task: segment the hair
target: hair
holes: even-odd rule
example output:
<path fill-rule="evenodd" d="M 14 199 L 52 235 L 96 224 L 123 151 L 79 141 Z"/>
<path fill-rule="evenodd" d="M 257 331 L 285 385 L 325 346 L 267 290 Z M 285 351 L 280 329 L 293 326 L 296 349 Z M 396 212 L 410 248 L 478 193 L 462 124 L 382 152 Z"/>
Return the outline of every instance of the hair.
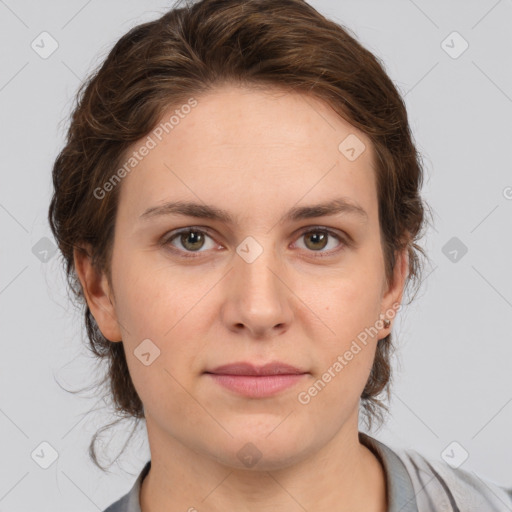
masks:
<path fill-rule="evenodd" d="M 104 396 L 109 396 L 120 419 L 97 431 L 89 446 L 89 454 L 95 464 L 105 470 L 97 461 L 95 442 L 99 432 L 125 419 L 136 419 L 136 425 L 144 416 L 144 409 L 130 376 L 122 343 L 113 343 L 103 336 L 88 306 L 74 267 L 73 250 L 85 251 L 97 271 L 104 272 L 111 284 L 111 261 L 114 230 L 120 185 L 113 188 L 99 201 L 94 191 L 103 186 L 122 163 L 130 146 L 153 130 L 166 110 L 213 91 L 222 84 L 235 84 L 243 87 L 276 88 L 310 95 L 328 104 L 344 119 L 367 135 L 375 151 L 379 219 L 387 283 L 392 282 L 396 253 L 407 248 L 409 264 L 405 290 L 413 283 L 421 284 L 421 256 L 427 254 L 417 243 L 425 227 L 425 205 L 419 194 L 423 179 L 421 156 L 414 145 L 404 102 L 378 58 L 360 44 L 347 28 L 327 19 L 304 0 L 203 0 L 170 9 L 158 19 L 135 26 L 117 41 L 102 64 L 91 74 L 78 90 L 65 145 L 54 162 L 52 173 L 54 191 L 48 211 L 49 223 L 63 257 L 67 281 L 79 308 L 83 310 L 90 349 L 99 362 L 106 360 L 108 367 L 100 384 L 105 385 Z M 362 412 L 369 429 L 375 420 L 381 424 L 388 409 L 381 395 L 390 398 L 392 333 L 378 341 L 373 366 L 361 397 Z"/>

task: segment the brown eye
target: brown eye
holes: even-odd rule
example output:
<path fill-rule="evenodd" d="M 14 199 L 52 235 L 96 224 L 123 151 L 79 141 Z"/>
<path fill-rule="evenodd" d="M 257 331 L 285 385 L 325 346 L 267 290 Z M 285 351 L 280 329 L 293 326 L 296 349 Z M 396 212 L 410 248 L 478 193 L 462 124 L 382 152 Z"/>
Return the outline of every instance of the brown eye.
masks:
<path fill-rule="evenodd" d="M 188 256 L 192 253 L 201 253 L 206 252 L 206 250 L 214 248 L 215 244 L 211 236 L 207 234 L 204 230 L 196 228 L 189 228 L 174 233 L 162 240 L 162 245 L 167 246 L 174 251 L 179 253 L 183 253 L 184 256 Z M 210 240 L 210 245 L 208 246 L 207 241 Z"/>
<path fill-rule="evenodd" d="M 201 248 L 204 244 L 204 233 L 197 231 L 190 231 L 186 232 L 180 233 L 180 241 L 185 249 L 192 251 L 195 251 Z"/>
<path fill-rule="evenodd" d="M 341 250 L 346 244 L 343 237 L 327 229 L 321 228 L 316 229 L 310 229 L 304 232 L 300 235 L 299 240 L 304 239 L 304 248 L 310 252 L 314 252 L 319 253 L 314 256 L 328 256 Z M 331 246 L 327 250 L 323 250 L 330 244 Z M 333 244 L 332 241 L 338 242 Z"/>
<path fill-rule="evenodd" d="M 305 234 L 306 246 L 310 249 L 314 250 L 323 249 L 327 244 L 328 239 L 329 235 L 326 232 L 316 231 Z"/>

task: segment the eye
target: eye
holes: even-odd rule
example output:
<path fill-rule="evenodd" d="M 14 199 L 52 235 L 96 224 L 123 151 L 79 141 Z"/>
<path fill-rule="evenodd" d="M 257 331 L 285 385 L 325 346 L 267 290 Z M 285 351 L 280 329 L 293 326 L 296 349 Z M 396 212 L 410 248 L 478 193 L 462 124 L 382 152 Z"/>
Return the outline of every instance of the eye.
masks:
<path fill-rule="evenodd" d="M 320 227 L 316 227 L 314 228 L 308 228 L 308 230 L 301 233 L 299 239 L 300 240 L 304 238 L 305 242 L 305 246 L 309 251 L 320 253 L 319 256 L 329 255 L 341 249 L 334 247 L 332 250 L 323 251 L 323 249 L 329 245 L 329 239 L 335 238 L 341 245 L 342 249 L 345 244 L 341 236 L 326 228 Z"/>
<path fill-rule="evenodd" d="M 216 247 L 216 243 L 206 230 L 192 226 L 171 233 L 162 239 L 161 244 L 183 257 L 199 257 L 193 253 L 201 253 Z M 341 250 L 350 244 L 343 237 L 332 231 L 324 227 L 310 227 L 306 230 L 301 232 L 299 236 L 299 240 L 304 238 L 305 242 L 304 247 L 308 252 L 317 253 L 313 256 L 318 257 L 329 256 Z M 338 241 L 338 248 L 334 248 L 326 251 L 323 250 L 329 245 L 330 239 L 334 239 Z"/>
<path fill-rule="evenodd" d="M 171 245 L 171 247 L 176 248 L 176 246 L 171 242 L 176 241 L 181 247 L 177 247 L 178 252 L 189 252 L 205 252 L 198 250 L 205 246 L 205 240 L 209 239 L 213 242 L 213 239 L 202 229 L 191 227 L 175 232 L 164 239 L 161 244 L 165 246 Z M 205 249 L 215 248 L 215 243 L 213 243 Z"/>

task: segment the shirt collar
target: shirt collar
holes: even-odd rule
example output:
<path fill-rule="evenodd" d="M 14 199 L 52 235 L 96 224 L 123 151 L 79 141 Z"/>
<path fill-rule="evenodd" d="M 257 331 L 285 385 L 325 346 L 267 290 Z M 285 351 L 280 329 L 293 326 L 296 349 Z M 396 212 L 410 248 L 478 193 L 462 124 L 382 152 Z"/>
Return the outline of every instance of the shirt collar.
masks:
<path fill-rule="evenodd" d="M 380 461 L 384 469 L 386 476 L 386 480 L 388 500 L 388 505 L 387 512 L 418 512 L 416 497 L 411 479 L 405 466 L 396 453 L 387 446 L 376 439 L 362 432 L 359 432 L 359 438 L 360 442 L 373 452 Z"/>

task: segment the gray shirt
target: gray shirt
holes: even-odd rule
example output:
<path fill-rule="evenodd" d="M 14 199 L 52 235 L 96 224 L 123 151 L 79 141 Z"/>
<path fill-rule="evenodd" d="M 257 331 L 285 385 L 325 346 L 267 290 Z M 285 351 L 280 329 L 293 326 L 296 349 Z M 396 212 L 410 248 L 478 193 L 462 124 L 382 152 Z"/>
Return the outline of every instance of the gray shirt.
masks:
<path fill-rule="evenodd" d="M 388 502 L 388 512 L 512 512 L 512 487 L 506 489 L 460 468 L 454 469 L 442 460 L 434 460 L 426 458 L 414 450 L 390 448 L 374 438 L 359 431 L 359 440 L 377 456 L 384 468 L 386 475 Z M 152 462 L 148 460 L 129 492 L 107 508 L 104 512 L 141 512 L 139 496 L 142 481 L 149 471 Z"/>

